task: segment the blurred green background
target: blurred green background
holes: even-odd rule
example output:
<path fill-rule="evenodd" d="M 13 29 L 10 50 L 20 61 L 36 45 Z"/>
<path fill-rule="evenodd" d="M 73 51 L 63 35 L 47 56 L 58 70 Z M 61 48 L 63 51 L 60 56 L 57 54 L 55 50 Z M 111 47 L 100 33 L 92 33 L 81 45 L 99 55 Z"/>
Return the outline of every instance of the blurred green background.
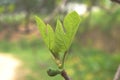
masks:
<path fill-rule="evenodd" d="M 9 54 L 16 56 L 16 58 L 20 59 L 23 63 L 22 67 L 20 69 L 21 72 L 17 73 L 18 77 L 18 79 L 16 80 L 63 80 L 63 78 L 59 75 L 55 77 L 49 77 L 46 72 L 49 67 L 57 68 L 55 67 L 57 67 L 53 60 L 49 51 L 43 42 L 38 30 L 34 19 L 34 15 L 38 15 L 39 16 L 47 23 L 51 24 L 54 28 L 57 18 L 59 18 L 62 20 L 67 13 L 74 10 L 77 11 L 80 16 L 82 21 L 76 36 L 73 42 L 69 51 L 69 54 L 66 60 L 65 66 L 68 74 L 72 79 L 73 80 L 113 80 L 113 78 L 117 69 L 117 68 L 120 63 L 120 35 L 119 37 L 120 31 L 120 5 L 109 0 L 0 0 L 0 53 Z M 19 76 L 19 74 L 21 74 L 24 76 Z"/>

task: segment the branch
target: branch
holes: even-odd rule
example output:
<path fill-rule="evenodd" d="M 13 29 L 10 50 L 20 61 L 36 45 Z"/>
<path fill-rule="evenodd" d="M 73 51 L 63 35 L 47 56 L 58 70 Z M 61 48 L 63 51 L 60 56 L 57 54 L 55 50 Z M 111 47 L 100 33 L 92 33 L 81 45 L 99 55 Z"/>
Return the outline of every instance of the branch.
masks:
<path fill-rule="evenodd" d="M 112 0 L 110 1 L 116 2 L 120 4 L 120 0 Z"/>
<path fill-rule="evenodd" d="M 62 69 L 64 67 L 65 59 L 68 52 L 66 51 L 63 56 L 62 61 Z"/>
<path fill-rule="evenodd" d="M 67 74 L 65 70 L 64 69 L 61 73 L 61 76 L 66 80 L 70 80 L 70 79 Z"/>
<path fill-rule="evenodd" d="M 115 75 L 113 80 L 120 80 L 120 64 Z"/>

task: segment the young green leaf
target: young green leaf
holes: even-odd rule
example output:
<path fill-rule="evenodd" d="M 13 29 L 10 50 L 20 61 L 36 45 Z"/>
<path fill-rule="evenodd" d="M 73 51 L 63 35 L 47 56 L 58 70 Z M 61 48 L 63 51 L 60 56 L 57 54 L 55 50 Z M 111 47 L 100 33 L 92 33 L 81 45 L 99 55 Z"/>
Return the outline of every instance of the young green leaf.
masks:
<path fill-rule="evenodd" d="M 35 16 L 35 19 L 37 23 L 38 28 L 43 39 L 46 45 L 48 45 L 47 37 L 46 30 L 46 25 L 44 23 L 39 17 Z"/>
<path fill-rule="evenodd" d="M 40 31 L 41 35 L 42 36 L 44 41 L 52 53 L 52 54 L 56 55 L 55 56 L 61 52 L 66 52 L 69 48 L 74 37 L 76 33 L 79 26 L 80 20 L 80 18 L 78 14 L 74 11 L 74 12 L 69 13 L 64 19 L 63 25 L 64 24 L 65 31 L 63 30 L 63 26 L 61 22 L 59 21 L 61 20 L 57 20 L 56 28 L 55 33 L 53 30 L 51 26 L 49 25 L 46 26 L 44 22 L 39 18 L 37 16 L 35 17 L 36 19 L 37 24 Z"/>
<path fill-rule="evenodd" d="M 55 39 L 55 34 L 51 26 L 49 25 L 46 26 L 45 24 L 39 17 L 35 16 L 36 21 L 38 26 L 39 32 L 40 30 L 41 36 L 42 36 L 45 43 L 53 55 L 55 59 L 59 60 L 59 56 L 58 52 L 54 52 L 53 47 L 54 49 Z"/>
<path fill-rule="evenodd" d="M 51 26 L 49 25 L 46 26 L 45 24 L 39 17 L 35 16 L 36 21 L 38 26 L 39 32 L 40 30 L 41 36 L 42 36 L 44 41 L 48 47 L 49 49 L 53 49 L 52 48 L 54 45 L 54 32 Z"/>
<path fill-rule="evenodd" d="M 57 20 L 56 28 L 55 33 L 55 39 L 54 52 L 56 53 L 57 52 L 58 53 L 63 51 L 66 50 L 66 44 L 64 39 L 65 35 L 62 25 L 63 24 L 59 21 L 61 20 Z"/>
<path fill-rule="evenodd" d="M 39 17 L 35 16 L 36 21 L 38 26 L 39 32 L 40 30 L 41 36 L 42 36 L 45 43 L 48 47 L 54 57 L 57 64 L 60 70 L 62 67 L 62 70 L 64 66 L 64 62 L 67 51 L 68 50 L 75 35 L 79 26 L 80 22 L 80 18 L 78 14 L 75 11 L 70 13 L 64 18 L 63 26 L 62 24 L 59 19 L 58 21 L 57 19 L 57 22 L 55 32 L 53 30 L 51 26 L 49 25 L 45 25 L 45 24 Z M 56 76 L 57 74 L 61 74 L 61 71 L 57 70 L 53 70 L 49 69 L 48 71 L 48 75 L 51 76 Z M 61 52 L 65 53 L 64 54 L 62 58 L 59 53 Z M 64 26 L 64 30 L 63 28 Z"/>
<path fill-rule="evenodd" d="M 55 33 L 55 45 L 53 49 L 55 50 L 53 51 L 59 53 L 60 52 L 64 52 L 68 50 L 75 35 L 79 26 L 80 20 L 80 19 L 79 15 L 75 12 L 72 12 L 66 16 L 64 20 L 64 25 L 65 31 L 64 33 L 63 26 L 59 20 L 57 20 L 57 23 Z"/>
<path fill-rule="evenodd" d="M 47 27 L 47 37 L 48 47 L 51 51 L 54 45 L 54 32 L 51 26 L 48 24 Z"/>
<path fill-rule="evenodd" d="M 74 37 L 77 31 L 81 20 L 80 21 L 80 16 L 74 11 L 70 13 L 64 18 L 64 22 L 63 22 L 66 33 L 66 37 L 65 38 L 67 42 L 66 45 L 67 43 L 67 48 L 68 50 Z"/>

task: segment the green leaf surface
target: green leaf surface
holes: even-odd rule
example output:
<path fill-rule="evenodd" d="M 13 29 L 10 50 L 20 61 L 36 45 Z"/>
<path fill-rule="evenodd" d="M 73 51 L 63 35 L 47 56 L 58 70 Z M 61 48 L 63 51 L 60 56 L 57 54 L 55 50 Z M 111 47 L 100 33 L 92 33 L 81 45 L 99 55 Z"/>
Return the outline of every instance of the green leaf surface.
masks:
<path fill-rule="evenodd" d="M 54 52 L 56 53 L 57 52 L 61 52 L 65 50 L 66 50 L 66 44 L 64 39 L 65 37 L 65 33 L 63 29 L 62 24 L 58 19 L 57 21 L 55 33 L 55 41 Z"/>
<path fill-rule="evenodd" d="M 51 51 L 54 45 L 54 32 L 51 26 L 48 24 L 47 27 L 47 37 L 48 47 Z"/>
<path fill-rule="evenodd" d="M 39 28 L 40 33 L 43 38 L 43 39 L 47 46 L 48 44 L 46 31 L 46 25 L 45 24 L 39 17 L 35 16 L 35 21 L 36 19 L 38 30 Z"/>
<path fill-rule="evenodd" d="M 66 34 L 66 37 L 65 37 L 67 41 L 67 44 L 66 42 L 68 50 L 74 37 L 77 31 L 81 20 L 79 15 L 74 11 L 70 13 L 64 18 L 64 22 L 63 22 Z"/>
<path fill-rule="evenodd" d="M 40 30 L 41 36 L 42 36 L 45 43 L 49 49 L 53 49 L 52 48 L 54 44 L 54 32 L 50 25 L 48 25 L 46 26 L 45 24 L 39 17 L 35 16 L 36 21 L 38 26 L 39 32 Z"/>
<path fill-rule="evenodd" d="M 55 32 L 53 30 L 51 26 L 49 25 L 46 26 L 45 24 L 39 17 L 35 16 L 36 21 L 38 26 L 39 32 L 40 30 L 41 36 L 42 36 L 44 41 L 48 47 L 52 52 L 54 55 L 59 53 L 62 52 L 66 52 L 69 48 L 74 37 L 78 29 L 80 22 L 80 16 L 74 11 L 70 13 L 64 18 L 63 25 L 62 24 L 59 19 L 58 21 L 57 19 L 57 22 Z"/>

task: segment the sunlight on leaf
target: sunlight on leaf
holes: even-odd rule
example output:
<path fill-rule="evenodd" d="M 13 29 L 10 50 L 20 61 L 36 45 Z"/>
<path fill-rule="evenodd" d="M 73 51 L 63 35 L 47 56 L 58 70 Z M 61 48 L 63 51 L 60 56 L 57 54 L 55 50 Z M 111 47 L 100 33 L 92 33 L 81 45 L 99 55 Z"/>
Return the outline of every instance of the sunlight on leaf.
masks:
<path fill-rule="evenodd" d="M 65 38 L 65 34 L 63 30 L 62 24 L 58 19 L 57 21 L 55 33 L 55 44 L 54 49 L 55 53 L 58 52 L 60 52 L 66 50 L 66 44 L 64 38 Z"/>
<path fill-rule="evenodd" d="M 51 50 L 54 45 L 54 32 L 51 26 L 49 25 L 47 25 L 47 34 L 48 38 L 47 36 L 48 40 L 47 39 L 48 43 L 48 46 L 50 50 Z"/>
<path fill-rule="evenodd" d="M 45 23 L 39 18 L 40 17 L 35 16 L 35 19 L 37 23 L 38 28 L 43 39 L 46 45 L 48 46 L 49 44 L 47 40 L 47 36 L 48 37 L 46 33 L 46 29 L 47 31 Z"/>
<path fill-rule="evenodd" d="M 64 22 L 62 23 L 64 23 L 64 27 L 66 31 L 66 39 L 68 39 L 67 42 L 67 48 L 69 49 L 70 46 L 75 35 L 77 31 L 81 20 L 80 21 L 80 17 L 75 11 L 70 13 L 64 18 Z"/>
<path fill-rule="evenodd" d="M 39 17 L 35 16 L 36 21 L 38 26 L 39 32 L 40 30 L 41 36 L 42 36 L 44 41 L 48 47 L 53 53 L 57 53 L 58 55 L 58 53 L 67 51 L 69 48 L 76 33 L 78 29 L 80 22 L 80 16 L 74 11 L 70 13 L 64 18 L 63 26 L 60 20 L 57 20 L 57 22 L 55 32 L 53 30 L 51 26 L 49 25 L 46 26 L 45 24 Z M 65 32 L 63 28 L 63 27 L 65 28 Z"/>

